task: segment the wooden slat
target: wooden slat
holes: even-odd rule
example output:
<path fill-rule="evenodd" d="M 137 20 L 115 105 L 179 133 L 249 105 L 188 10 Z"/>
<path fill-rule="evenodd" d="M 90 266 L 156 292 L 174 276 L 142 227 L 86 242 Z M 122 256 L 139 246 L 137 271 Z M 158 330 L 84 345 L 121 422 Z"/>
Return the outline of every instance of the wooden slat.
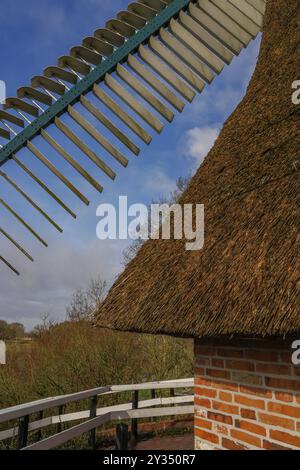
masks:
<path fill-rule="evenodd" d="M 139 54 L 142 59 L 161 76 L 176 90 L 184 97 L 187 101 L 192 102 L 196 94 L 188 85 L 171 71 L 162 61 L 157 58 L 157 56 L 143 46 L 141 45 L 139 48 Z"/>
<path fill-rule="evenodd" d="M 227 0 L 210 0 L 214 4 L 229 16 L 233 20 L 252 36 L 254 39 L 260 30 L 260 29 L 257 25 Z"/>
<path fill-rule="evenodd" d="M 34 154 L 36 158 L 48 168 L 65 186 L 72 191 L 74 195 L 76 195 L 81 201 L 87 205 L 89 205 L 89 201 L 71 182 L 52 164 L 43 154 L 37 147 L 30 142 L 27 143 L 27 148 Z"/>
<path fill-rule="evenodd" d="M 242 42 L 244 46 L 248 45 L 252 38 L 250 34 L 242 28 L 223 11 L 215 5 L 209 0 L 198 0 L 198 7 L 202 10 L 209 15 L 223 27 L 228 31 L 235 36 L 236 39 Z"/>
<path fill-rule="evenodd" d="M 0 228 L 0 233 L 6 238 L 22 253 L 31 261 L 33 262 L 34 260 L 32 256 L 17 242 L 1 227 Z"/>
<path fill-rule="evenodd" d="M 205 64 L 189 49 L 185 46 L 179 41 L 171 34 L 162 28 L 160 31 L 160 37 L 163 42 L 183 61 L 196 73 L 203 79 L 208 83 L 212 82 L 215 76 L 211 69 Z"/>
<path fill-rule="evenodd" d="M 106 74 L 105 78 L 105 82 L 108 87 L 137 114 L 148 124 L 157 132 L 160 133 L 163 128 L 163 124 L 149 111 L 142 105 L 123 87 L 110 75 Z"/>
<path fill-rule="evenodd" d="M 0 204 L 8 210 L 28 231 L 42 244 L 46 247 L 48 247 L 48 245 L 42 237 L 25 221 L 11 206 L 2 199 L 0 199 Z"/>
<path fill-rule="evenodd" d="M 128 63 L 131 68 L 149 85 L 155 90 L 167 101 L 176 109 L 180 112 L 182 112 L 185 106 L 184 102 L 153 74 L 138 60 L 132 55 L 128 55 Z"/>
<path fill-rule="evenodd" d="M 103 187 L 80 165 L 74 160 L 68 152 L 66 152 L 64 148 L 44 130 L 42 128 L 41 134 L 44 139 L 63 157 L 65 161 L 66 161 L 87 181 L 99 192 L 103 192 Z"/>
<path fill-rule="evenodd" d="M 81 104 L 100 122 L 117 138 L 130 150 L 136 155 L 139 155 L 140 150 L 138 146 L 136 145 L 111 121 L 95 106 L 84 96 L 82 95 L 80 99 Z"/>
<path fill-rule="evenodd" d="M 93 92 L 98 99 L 106 106 L 120 119 L 139 137 L 148 145 L 152 141 L 152 137 L 125 111 L 101 88 L 97 85 L 94 85 Z"/>
<path fill-rule="evenodd" d="M 69 105 L 68 110 L 69 115 L 73 118 L 75 122 L 81 126 L 90 136 L 106 150 L 120 163 L 125 167 L 128 165 L 128 159 L 106 139 L 74 108 Z"/>
<path fill-rule="evenodd" d="M 224 63 L 204 45 L 201 41 L 197 40 L 193 34 L 192 34 L 184 27 L 175 20 L 171 20 L 170 25 L 170 29 L 173 34 L 188 47 L 202 60 L 211 68 L 218 74 L 222 71 L 224 67 Z"/>
<path fill-rule="evenodd" d="M 247 0 L 250 5 L 251 5 L 263 15 L 265 14 L 266 6 L 266 2 L 263 0 Z"/>
<path fill-rule="evenodd" d="M 180 12 L 179 18 L 183 26 L 187 29 L 209 49 L 227 64 L 230 64 L 234 56 L 232 53 L 217 40 L 203 27 L 198 23 L 190 16 L 184 12 Z"/>
<path fill-rule="evenodd" d="M 63 232 L 62 228 L 41 208 L 38 204 L 33 201 L 31 197 L 20 188 L 13 180 L 13 179 L 6 174 L 0 170 L 0 174 L 19 194 L 34 208 L 51 224 L 61 233 Z"/>
<path fill-rule="evenodd" d="M 118 64 L 116 71 L 120 78 L 125 81 L 128 85 L 132 87 L 134 91 L 138 94 L 166 119 L 171 123 L 174 117 L 174 113 L 168 108 L 159 100 L 138 80 L 124 67 Z"/>
<path fill-rule="evenodd" d="M 237 8 L 249 18 L 261 29 L 263 26 L 263 15 L 249 4 L 247 1 L 243 0 L 229 0 L 231 4 L 232 4 Z"/>
<path fill-rule="evenodd" d="M 20 274 L 18 270 L 17 272 L 17 269 L 12 266 L 12 264 L 7 261 L 4 257 L 0 255 L 0 261 L 1 261 L 12 271 L 17 275 L 19 276 Z"/>
<path fill-rule="evenodd" d="M 237 55 L 241 52 L 243 46 L 242 42 L 238 40 L 230 33 L 211 17 L 202 10 L 196 7 L 194 3 L 189 3 L 189 12 L 192 18 L 194 19 L 205 28 L 212 34 L 230 50 Z"/>
<path fill-rule="evenodd" d="M 55 125 L 84 153 L 88 156 L 93 163 L 112 179 L 115 179 L 116 174 L 105 162 L 101 159 L 83 142 L 77 137 L 75 133 L 64 124 L 59 118 L 55 118 Z"/>
<path fill-rule="evenodd" d="M 149 41 L 149 45 L 152 50 L 162 59 L 180 76 L 184 79 L 199 92 L 201 93 L 205 87 L 205 83 L 191 70 L 175 55 L 166 47 L 159 41 L 152 36 Z"/>
<path fill-rule="evenodd" d="M 76 215 L 59 197 L 51 190 L 29 169 L 13 154 L 12 157 L 13 161 L 29 176 L 51 197 L 68 213 L 75 219 L 76 219 Z"/>

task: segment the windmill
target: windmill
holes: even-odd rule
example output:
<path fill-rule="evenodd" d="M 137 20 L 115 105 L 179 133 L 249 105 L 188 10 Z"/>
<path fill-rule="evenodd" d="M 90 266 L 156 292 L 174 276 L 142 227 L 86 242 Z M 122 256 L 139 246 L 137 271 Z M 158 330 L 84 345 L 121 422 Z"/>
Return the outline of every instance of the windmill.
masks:
<path fill-rule="evenodd" d="M 29 86 L 19 87 L 16 97 L 8 97 L 0 112 L 0 176 L 12 189 L 26 200 L 28 211 L 33 210 L 60 233 L 64 230 L 34 198 L 23 189 L 22 178 L 17 182 L 6 170 L 6 163 L 10 161 L 37 186 L 70 217 L 76 218 L 75 211 L 28 166 L 25 158 L 21 158 L 18 153 L 24 147 L 76 197 L 87 206 L 89 201 L 80 188 L 72 183 L 68 176 L 53 163 L 52 154 L 58 155 L 100 194 L 104 185 L 84 168 L 84 159 L 89 159 L 107 178 L 115 179 L 117 173 L 111 168 L 110 157 L 126 168 L 131 154 L 140 154 L 140 143 L 151 144 L 152 136 L 148 128 L 159 135 L 166 124 L 172 122 L 177 112 L 181 113 L 187 103 L 191 103 L 197 94 L 202 92 L 227 65 L 255 38 L 262 28 L 265 9 L 265 0 L 142 0 L 128 4 L 127 10 L 121 11 L 102 28 L 96 30 L 93 35 L 83 39 L 82 44 L 72 47 L 69 54 L 58 58 L 57 65 L 47 67 L 41 75 L 34 76 Z M 0 204 L 9 216 L 41 244 L 47 248 L 47 242 L 27 220 L 27 213 L 21 215 L 1 193 Z M 10 233 L 0 222 L 0 234 L 29 260 L 33 261 L 32 255 L 14 233 Z M 102 157 L 76 133 L 78 126 L 106 151 L 107 158 Z M 112 139 L 107 138 L 85 117 L 86 113 L 106 128 Z M 84 157 L 80 162 L 67 150 L 70 142 L 78 148 Z M 0 261 L 17 274 L 18 270 L 0 249 Z M 49 154 L 45 155 L 36 142 L 37 136 L 48 144 Z M 49 131 L 54 126 L 65 142 L 65 146 L 58 142 Z M 126 130 L 134 135 L 135 139 L 130 138 Z M 134 116 L 145 122 L 144 127 Z M 97 106 L 91 99 L 91 94 L 97 101 Z M 68 124 L 62 118 L 68 115 Z"/>

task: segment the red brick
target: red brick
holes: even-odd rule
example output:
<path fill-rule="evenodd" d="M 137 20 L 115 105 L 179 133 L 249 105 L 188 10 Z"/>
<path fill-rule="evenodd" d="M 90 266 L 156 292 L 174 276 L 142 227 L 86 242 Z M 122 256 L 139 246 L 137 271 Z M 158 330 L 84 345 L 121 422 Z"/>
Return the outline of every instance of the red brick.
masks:
<path fill-rule="evenodd" d="M 284 418 L 279 416 L 270 415 L 263 413 L 259 413 L 259 419 L 262 423 L 267 424 L 272 426 L 281 427 L 292 430 L 296 429 L 295 428 L 295 424 L 293 420 Z"/>
<path fill-rule="evenodd" d="M 276 378 L 270 377 L 266 377 L 265 380 L 266 386 L 277 389 L 281 389 L 294 390 L 300 391 L 300 381 L 283 379 Z"/>
<path fill-rule="evenodd" d="M 289 393 L 275 392 L 275 396 L 276 400 L 283 401 L 288 403 L 293 402 L 294 397 L 293 395 Z"/>
<path fill-rule="evenodd" d="M 246 409 L 241 409 L 240 412 L 241 417 L 245 418 L 246 419 L 252 420 L 256 420 L 256 412 L 254 410 Z"/>
<path fill-rule="evenodd" d="M 266 398 L 272 398 L 272 396 L 273 396 L 271 391 L 264 388 L 253 387 L 247 386 L 241 386 L 240 388 L 240 392 L 243 393 L 251 395 L 253 395 Z"/>
<path fill-rule="evenodd" d="M 253 359 L 258 361 L 267 362 L 277 362 L 278 360 L 278 353 L 274 352 L 266 351 L 253 350 L 249 350 L 246 354 L 247 359 Z"/>
<path fill-rule="evenodd" d="M 237 403 L 247 407 L 254 408 L 265 409 L 265 403 L 263 400 L 251 398 L 239 395 L 236 395 L 234 401 Z"/>
<path fill-rule="evenodd" d="M 211 364 L 212 362 L 212 367 L 219 368 L 224 368 L 224 360 L 220 359 L 216 359 L 212 358 Z"/>
<path fill-rule="evenodd" d="M 284 443 L 293 446 L 300 448 L 300 437 L 298 436 L 291 435 L 285 432 L 271 429 L 270 432 L 270 439 L 273 439 Z"/>
<path fill-rule="evenodd" d="M 226 382 L 214 381 L 210 384 L 214 387 L 218 389 L 235 392 L 239 390 L 239 387 L 237 383 L 229 382 L 231 383 Z"/>
<path fill-rule="evenodd" d="M 209 388 L 195 387 L 195 395 L 197 395 L 203 397 L 216 398 L 217 392 L 215 389 L 211 388 Z"/>
<path fill-rule="evenodd" d="M 210 412 L 208 412 L 207 417 L 207 418 L 211 420 L 220 422 L 221 423 L 231 425 L 233 424 L 233 420 L 231 416 L 224 415 L 220 413 Z"/>
<path fill-rule="evenodd" d="M 196 344 L 195 347 L 195 355 L 214 356 L 216 351 L 215 348 L 202 345 Z"/>
<path fill-rule="evenodd" d="M 261 439 L 255 436 L 253 436 L 244 432 L 240 431 L 241 430 L 232 429 L 231 432 L 231 437 L 232 437 L 246 443 L 251 445 L 252 446 L 256 446 L 254 447 L 261 448 L 262 446 Z"/>
<path fill-rule="evenodd" d="M 266 440 L 264 440 L 263 444 L 263 448 L 270 451 L 283 451 L 290 450 L 290 448 L 285 447 Z"/>
<path fill-rule="evenodd" d="M 204 368 L 196 367 L 195 366 L 194 371 L 195 376 L 203 376 L 205 371 L 205 369 Z"/>
<path fill-rule="evenodd" d="M 200 398 L 196 396 L 194 400 L 194 405 L 196 406 L 208 408 L 211 408 L 211 401 L 207 399 L 201 398 Z"/>
<path fill-rule="evenodd" d="M 281 362 L 284 362 L 290 364 L 292 363 L 292 353 L 290 352 L 283 352 L 281 353 L 280 354 L 280 358 Z"/>
<path fill-rule="evenodd" d="M 206 369 L 206 375 L 210 376 L 210 377 L 226 379 L 226 380 L 230 380 L 231 376 L 230 377 L 230 372 L 226 371 L 227 370 L 210 369 Z"/>
<path fill-rule="evenodd" d="M 227 360 L 225 364 L 225 367 L 229 369 L 239 370 L 246 371 L 254 371 L 255 369 L 254 363 L 242 360 Z"/>
<path fill-rule="evenodd" d="M 233 415 L 237 415 L 239 412 L 239 408 L 236 406 L 229 404 L 213 401 L 212 403 L 212 407 L 215 411 L 216 410 Z"/>
<path fill-rule="evenodd" d="M 231 402 L 233 401 L 233 397 L 231 393 L 225 392 L 220 391 L 219 394 L 219 400 L 227 402 Z"/>
<path fill-rule="evenodd" d="M 284 416 L 288 416 L 300 419 L 300 407 L 295 407 L 288 405 L 277 403 L 272 402 L 268 403 L 268 409 L 270 412 L 280 414 Z"/>
<path fill-rule="evenodd" d="M 241 444 L 235 442 L 229 439 L 225 438 L 223 438 L 222 441 L 222 446 L 224 449 L 241 451 L 242 450 L 246 450 L 246 447 Z"/>
<path fill-rule="evenodd" d="M 257 365 L 256 363 L 256 371 L 262 373 L 266 373 L 278 375 L 286 375 L 290 374 L 291 370 L 290 366 L 285 365 L 275 364 L 267 364 L 263 363 L 263 364 L 258 363 Z"/>
<path fill-rule="evenodd" d="M 236 358 L 242 358 L 244 355 L 244 351 L 241 349 L 237 350 L 233 349 L 225 349 L 222 348 L 217 350 L 217 353 L 219 356 Z"/>
<path fill-rule="evenodd" d="M 263 378 L 260 376 L 252 374 L 248 372 L 238 371 L 240 372 L 232 372 L 232 380 L 236 381 L 236 382 L 254 385 L 262 385 L 263 383 Z"/>
<path fill-rule="evenodd" d="M 196 364 L 199 368 L 199 366 L 209 366 L 210 364 L 210 358 L 201 358 L 197 357 L 196 362 Z"/>
<path fill-rule="evenodd" d="M 222 434 L 228 436 L 229 434 L 229 428 L 224 425 L 216 423 L 213 423 L 213 430 L 218 434 Z"/>
<path fill-rule="evenodd" d="M 208 441 L 212 443 L 217 444 L 219 443 L 219 439 L 218 436 L 207 431 L 196 428 L 195 429 L 195 435 L 199 438 Z"/>
<path fill-rule="evenodd" d="M 212 384 L 211 380 L 208 380 L 201 377 L 195 377 L 195 385 L 198 386 L 198 385 L 200 386 L 211 387 L 212 385 Z"/>
<path fill-rule="evenodd" d="M 209 421 L 196 417 L 195 420 L 195 426 L 200 428 L 205 429 L 211 430 L 212 428 L 212 423 Z"/>
<path fill-rule="evenodd" d="M 263 436 L 264 437 L 266 437 L 266 430 L 264 427 L 254 423 L 242 420 L 236 420 L 235 422 L 235 426 L 240 429 L 251 432 L 251 433 Z"/>

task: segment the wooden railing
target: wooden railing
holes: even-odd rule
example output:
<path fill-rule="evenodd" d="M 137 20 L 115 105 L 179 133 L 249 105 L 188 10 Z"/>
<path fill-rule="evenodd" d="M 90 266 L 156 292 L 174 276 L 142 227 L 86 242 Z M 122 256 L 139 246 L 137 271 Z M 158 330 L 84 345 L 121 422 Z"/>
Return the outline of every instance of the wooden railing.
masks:
<path fill-rule="evenodd" d="M 185 379 L 127 385 L 121 385 L 102 387 L 66 395 L 48 398 L 0 410 L 0 424 L 9 421 L 18 420 L 18 425 L 14 427 L 0 432 L 0 441 L 17 438 L 16 449 L 45 450 L 52 449 L 86 433 L 90 433 L 89 440 L 90 447 L 96 449 L 96 429 L 112 421 L 123 422 L 131 419 L 131 439 L 136 440 L 138 428 L 137 424 L 139 419 L 148 419 L 158 417 L 193 414 L 194 410 L 193 402 L 194 398 L 193 391 L 194 379 Z M 132 392 L 132 402 L 105 407 L 97 408 L 98 398 L 124 392 Z M 65 406 L 86 399 L 90 400 L 90 408 L 79 412 L 64 413 Z M 46 438 L 42 438 L 42 429 L 56 424 L 56 433 Z M 58 407 L 58 415 L 44 417 L 44 411 Z M 63 423 L 84 420 L 81 423 L 64 430 L 62 428 Z M 140 391 L 151 391 L 151 399 L 139 399 Z M 156 397 L 156 390 L 169 390 L 169 396 Z M 28 445 L 28 436 L 30 432 L 35 432 L 35 442 Z M 31 415 L 38 415 L 38 420 L 30 420 Z M 183 389 L 178 395 L 174 392 L 179 389 Z"/>

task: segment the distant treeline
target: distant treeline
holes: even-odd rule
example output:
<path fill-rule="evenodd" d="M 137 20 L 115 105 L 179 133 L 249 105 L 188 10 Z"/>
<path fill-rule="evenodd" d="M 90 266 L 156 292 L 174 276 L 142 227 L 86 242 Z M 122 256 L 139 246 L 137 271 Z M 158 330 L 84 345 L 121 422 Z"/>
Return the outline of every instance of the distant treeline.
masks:
<path fill-rule="evenodd" d="M 13 340 L 21 338 L 24 338 L 26 334 L 25 332 L 25 328 L 23 324 L 16 322 L 12 323 L 8 323 L 4 320 L 0 320 L 0 340 Z"/>

